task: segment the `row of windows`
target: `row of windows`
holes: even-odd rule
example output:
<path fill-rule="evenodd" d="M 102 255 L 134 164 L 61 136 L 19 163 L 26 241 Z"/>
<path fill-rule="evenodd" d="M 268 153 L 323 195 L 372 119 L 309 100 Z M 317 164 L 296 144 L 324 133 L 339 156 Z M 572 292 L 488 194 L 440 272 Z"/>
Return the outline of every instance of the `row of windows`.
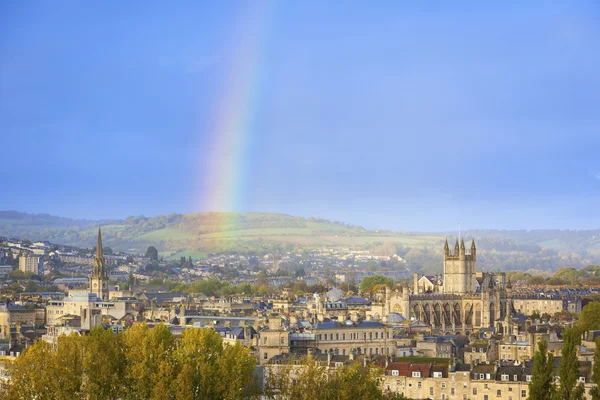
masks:
<path fill-rule="evenodd" d="M 412 377 L 416 378 L 420 378 L 421 376 L 421 372 L 419 371 L 413 371 L 412 373 Z M 433 372 L 433 378 L 441 378 L 443 377 L 442 372 Z M 399 370 L 392 370 L 391 373 L 392 376 L 399 376 Z M 442 388 L 445 388 L 445 383 L 442 383 Z"/>
<path fill-rule="evenodd" d="M 525 390 L 521 390 L 521 397 L 526 399 L 527 395 L 527 390 L 523 389 Z M 429 395 L 434 397 L 434 387 L 429 387 Z M 502 397 L 502 390 L 496 390 L 496 397 Z M 455 395 L 455 388 L 451 386 L 450 391 L 450 395 L 453 396 Z M 477 388 L 473 388 L 472 392 L 475 397 L 478 392 Z M 485 400 L 489 400 L 489 395 L 484 393 L 483 398 Z M 417 387 L 418 389 L 422 388 L 422 382 L 417 382 Z M 446 398 L 446 394 L 442 392 L 441 399 L 443 400 Z M 441 388 L 446 390 L 446 384 L 442 382 Z M 507 391 L 512 392 L 512 387 L 509 387 Z M 396 385 L 398 386 L 400 385 L 400 381 L 396 381 Z M 408 387 L 412 387 L 412 383 L 409 383 Z M 388 384 L 387 389 L 390 390 L 390 386 Z M 486 385 L 483 389 L 488 389 Z M 512 397 L 509 397 L 509 400 L 512 400 Z M 467 395 L 462 395 L 465 397 Z"/>
<path fill-rule="evenodd" d="M 326 333 L 317 335 L 317 340 L 359 340 L 360 334 L 355 332 L 347 333 L 341 333 L 343 334 L 335 333 L 328 334 Z M 369 340 L 378 339 L 384 339 L 384 332 L 375 332 L 374 336 L 372 331 L 368 335 L 365 331 L 362 336 L 362 340 L 367 340 L 367 336 Z M 390 334 L 388 331 L 385 338 L 390 339 Z"/>
<path fill-rule="evenodd" d="M 525 350 L 528 349 L 524 346 L 514 346 L 519 350 Z M 508 347 L 510 349 L 513 347 L 509 345 L 509 346 L 504 346 L 503 344 L 502 349 L 506 349 L 506 347 Z"/>
<path fill-rule="evenodd" d="M 379 348 L 365 348 L 361 350 L 360 346 L 359 348 L 356 348 L 357 352 L 357 354 L 367 354 L 367 352 L 371 355 L 375 354 L 376 355 L 380 354 L 384 355 L 384 348 L 381 348 L 381 353 Z M 336 355 L 340 354 L 339 349 L 335 348 L 334 353 Z M 346 349 L 342 349 L 341 355 L 346 355 Z M 325 349 L 323 351 L 322 349 L 322 354 L 327 354 L 329 350 Z M 389 354 L 389 348 L 385 349 L 385 354 Z"/>
<path fill-rule="evenodd" d="M 473 375 L 473 379 L 485 380 L 483 379 L 489 380 L 493 379 L 491 375 L 492 374 L 486 373 L 488 374 L 476 374 L 476 373 Z M 510 375 L 506 374 L 502 374 L 501 376 L 501 380 L 504 381 L 510 381 Z M 530 383 L 532 379 L 532 375 L 526 375 L 526 381 Z M 517 375 L 513 375 L 513 381 L 518 381 L 519 376 Z"/>
<path fill-rule="evenodd" d="M 521 396 L 522 398 L 526 398 L 527 396 L 527 390 L 521 390 Z M 501 391 L 500 389 L 496 391 L 496 397 L 502 397 L 502 389 Z M 477 395 L 477 388 L 473 388 L 473 395 Z M 484 394 L 483 398 L 484 400 L 488 400 L 489 398 L 487 394 Z M 507 391 L 512 392 L 512 387 L 509 387 Z M 484 389 L 488 389 L 486 384 L 484 387 Z M 512 399 L 512 397 L 509 397 L 509 399 Z"/>

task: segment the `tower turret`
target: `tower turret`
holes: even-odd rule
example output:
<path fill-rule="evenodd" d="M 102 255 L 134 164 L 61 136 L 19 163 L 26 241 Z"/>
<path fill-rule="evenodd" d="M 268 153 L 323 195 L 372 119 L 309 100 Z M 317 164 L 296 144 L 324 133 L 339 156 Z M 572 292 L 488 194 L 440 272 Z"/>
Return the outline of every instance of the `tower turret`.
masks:
<path fill-rule="evenodd" d="M 459 242 L 457 237 L 455 246 L 454 251 L 454 255 L 457 256 L 459 255 Z"/>
<path fill-rule="evenodd" d="M 472 240 L 471 249 L 471 254 L 474 261 L 476 258 L 476 248 L 474 239 Z"/>
<path fill-rule="evenodd" d="M 466 253 L 465 248 L 464 239 L 461 239 L 460 249 L 459 252 L 459 256 L 461 260 L 463 260 L 465 259 L 465 255 Z"/>
<path fill-rule="evenodd" d="M 449 247 L 447 237 L 445 240 L 444 250 L 444 254 L 446 257 L 449 256 Z"/>

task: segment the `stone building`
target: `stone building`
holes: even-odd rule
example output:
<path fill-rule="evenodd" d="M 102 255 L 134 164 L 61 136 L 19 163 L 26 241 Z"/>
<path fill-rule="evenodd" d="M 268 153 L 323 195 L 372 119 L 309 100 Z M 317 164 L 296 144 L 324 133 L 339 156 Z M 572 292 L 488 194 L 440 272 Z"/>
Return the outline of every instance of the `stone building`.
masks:
<path fill-rule="evenodd" d="M 386 289 L 379 292 L 377 300 L 372 305 L 370 313 L 377 319 L 382 318 L 391 313 L 398 313 L 411 320 L 419 320 L 429 325 L 432 333 L 443 334 L 469 334 L 482 328 L 496 328 L 499 333 L 510 332 L 511 328 L 510 314 L 513 310 L 511 283 L 506 281 L 505 274 L 482 273 L 476 270 L 476 247 L 473 239 L 468 255 L 463 240 L 459 243 L 457 239 L 454 252 L 450 252 L 447 240 L 444 247 L 444 275 L 423 282 L 415 272 L 412 290 L 406 286 L 399 290 Z"/>
<path fill-rule="evenodd" d="M 44 267 L 44 261 L 43 256 L 31 255 L 21 255 L 19 258 L 19 270 L 23 272 L 29 272 L 35 275 L 43 275 Z"/>

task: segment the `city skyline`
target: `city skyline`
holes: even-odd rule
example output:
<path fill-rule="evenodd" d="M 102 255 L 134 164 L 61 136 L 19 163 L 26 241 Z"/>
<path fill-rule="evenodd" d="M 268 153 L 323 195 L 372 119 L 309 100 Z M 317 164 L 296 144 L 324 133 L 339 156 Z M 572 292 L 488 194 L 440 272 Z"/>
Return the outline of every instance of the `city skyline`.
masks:
<path fill-rule="evenodd" d="M 537 5 L 506 4 L 432 8 L 391 3 L 380 9 L 354 4 L 286 3 L 183 5 L 166 9 L 151 4 L 105 5 L 97 9 L 69 2 L 1 5 L 0 114 L 4 152 L 4 188 L 0 209 L 91 219 L 208 211 L 253 211 L 328 218 L 376 229 L 415 231 L 454 231 L 459 220 L 464 229 L 591 229 L 600 227 L 600 166 L 595 158 L 599 151 L 600 57 L 600 7 L 593 2 Z"/>

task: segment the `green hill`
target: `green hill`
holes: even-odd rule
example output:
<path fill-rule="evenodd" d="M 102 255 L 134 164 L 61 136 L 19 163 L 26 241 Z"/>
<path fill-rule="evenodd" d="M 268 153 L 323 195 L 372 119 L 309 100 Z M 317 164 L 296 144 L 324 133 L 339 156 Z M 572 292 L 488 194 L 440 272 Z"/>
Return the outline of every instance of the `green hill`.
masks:
<path fill-rule="evenodd" d="M 417 233 L 368 230 L 362 227 L 318 218 L 311 218 L 269 213 L 206 213 L 172 214 L 149 217 L 140 216 L 117 220 L 92 221 L 71 219 L 41 214 L 30 214 L 12 211 L 0 211 L 0 236 L 24 238 L 32 240 L 48 240 L 54 243 L 86 247 L 94 246 L 97 226 L 102 225 L 104 243 L 117 251 L 143 253 L 150 244 L 156 246 L 164 257 L 190 256 L 200 259 L 204 254 L 228 251 L 251 251 L 264 252 L 325 247 L 342 247 L 371 249 L 382 255 L 399 254 L 407 260 L 410 267 L 427 272 L 441 271 L 443 257 L 442 252 L 443 241 L 447 237 L 453 240 L 453 233 Z M 465 240 L 476 237 L 478 248 L 478 268 L 486 270 L 551 270 L 571 266 L 578 268 L 600 263 L 600 230 L 580 231 L 555 230 L 517 231 L 475 230 L 466 233 Z"/>
<path fill-rule="evenodd" d="M 262 248 L 283 247 L 360 246 L 367 247 L 391 241 L 403 246 L 422 246 L 439 244 L 442 238 L 438 235 L 427 235 L 373 231 L 367 230 L 361 227 L 317 218 L 296 217 L 283 214 L 261 213 L 193 213 L 163 215 L 152 217 L 129 217 L 124 220 L 101 221 L 105 243 L 116 250 L 127 251 L 135 250 L 140 252 L 150 245 L 155 245 L 163 251 L 179 251 L 186 250 L 206 252 L 214 252 L 230 250 L 238 250 L 242 251 Z M 70 220 L 65 218 L 14 212 L 0 212 L 0 235 L 38 240 L 45 239 L 57 244 L 67 244 L 84 247 L 93 245 L 96 231 L 99 221 Z"/>

